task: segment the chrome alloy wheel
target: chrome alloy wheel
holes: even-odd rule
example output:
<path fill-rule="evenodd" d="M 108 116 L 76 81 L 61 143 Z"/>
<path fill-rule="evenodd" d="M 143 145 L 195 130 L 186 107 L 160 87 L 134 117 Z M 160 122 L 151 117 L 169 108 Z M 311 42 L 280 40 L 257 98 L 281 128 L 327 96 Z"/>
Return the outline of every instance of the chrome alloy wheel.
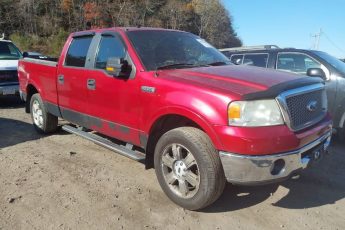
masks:
<path fill-rule="evenodd" d="M 35 100 L 32 105 L 32 112 L 33 120 L 36 126 L 38 126 L 40 128 L 44 127 L 43 126 L 43 112 L 41 107 L 38 101 L 36 100 Z"/>
<path fill-rule="evenodd" d="M 198 191 L 200 183 L 200 174 L 198 165 L 193 155 L 187 148 L 180 144 L 174 143 L 165 148 L 162 155 L 161 164 L 163 174 L 165 181 L 174 193 L 182 198 L 190 198 L 194 196 Z"/>

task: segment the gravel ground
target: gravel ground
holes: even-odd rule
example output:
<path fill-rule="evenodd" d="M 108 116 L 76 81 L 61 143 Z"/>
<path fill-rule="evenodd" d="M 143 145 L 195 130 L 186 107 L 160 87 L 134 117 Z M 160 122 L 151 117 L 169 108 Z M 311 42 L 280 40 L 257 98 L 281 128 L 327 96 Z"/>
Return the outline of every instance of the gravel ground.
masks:
<path fill-rule="evenodd" d="M 331 148 L 332 154 L 315 167 L 308 169 L 297 179 L 287 181 L 280 184 L 256 187 L 241 187 L 228 184 L 222 196 L 214 205 L 198 212 L 187 211 L 173 204 L 163 193 L 158 184 L 153 170 L 145 170 L 144 165 L 116 154 L 79 137 L 62 131 L 50 136 L 43 136 L 36 133 L 31 124 L 30 116 L 24 113 L 23 104 L 14 98 L 0 98 L 0 229 L 314 229 L 345 229 L 345 144 L 333 142 Z"/>

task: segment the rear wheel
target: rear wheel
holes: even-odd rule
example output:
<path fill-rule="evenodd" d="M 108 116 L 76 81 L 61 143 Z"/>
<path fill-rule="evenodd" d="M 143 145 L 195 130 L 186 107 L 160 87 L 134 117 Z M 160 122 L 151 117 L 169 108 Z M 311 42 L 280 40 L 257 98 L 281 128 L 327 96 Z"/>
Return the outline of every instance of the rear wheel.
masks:
<path fill-rule="evenodd" d="M 39 94 L 37 92 L 36 94 L 32 95 L 30 103 L 30 110 L 33 123 L 34 126 L 37 131 L 41 133 L 49 133 L 53 132 L 57 130 L 58 120 L 58 118 L 48 112 Z"/>
<path fill-rule="evenodd" d="M 156 174 L 159 182 L 166 195 L 175 203 L 189 210 L 196 210 L 201 209 L 209 205 L 219 198 L 223 191 L 225 184 L 225 179 L 223 170 L 218 153 L 205 133 L 198 129 L 190 127 L 182 127 L 167 132 L 158 141 L 155 151 L 155 157 L 154 161 Z"/>

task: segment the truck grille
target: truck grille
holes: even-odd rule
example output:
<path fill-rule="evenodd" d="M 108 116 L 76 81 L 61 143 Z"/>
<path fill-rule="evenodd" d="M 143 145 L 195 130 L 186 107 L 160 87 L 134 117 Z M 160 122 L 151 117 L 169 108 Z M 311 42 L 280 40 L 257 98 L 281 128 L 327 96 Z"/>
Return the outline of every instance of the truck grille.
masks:
<path fill-rule="evenodd" d="M 327 100 L 325 90 L 323 85 L 317 84 L 319 85 L 314 85 L 300 88 L 283 93 L 278 99 L 283 108 L 285 114 L 284 118 L 288 119 L 288 124 L 292 130 L 297 131 L 315 124 L 324 118 L 327 112 Z"/>
<path fill-rule="evenodd" d="M 18 77 L 17 70 L 6 70 L 4 71 L 0 71 L 0 83 L 9 83 L 18 82 Z"/>

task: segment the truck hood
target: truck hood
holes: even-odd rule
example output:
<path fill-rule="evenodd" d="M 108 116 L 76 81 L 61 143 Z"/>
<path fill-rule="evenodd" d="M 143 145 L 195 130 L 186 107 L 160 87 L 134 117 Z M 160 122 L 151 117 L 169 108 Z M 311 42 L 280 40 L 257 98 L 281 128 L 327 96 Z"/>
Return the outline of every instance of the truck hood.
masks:
<path fill-rule="evenodd" d="M 0 70 L 16 70 L 18 66 L 18 60 L 0 60 Z"/>
<path fill-rule="evenodd" d="M 313 78 L 290 73 L 262 68 L 247 66 L 242 66 L 228 65 L 224 66 L 207 67 L 184 69 L 164 70 L 159 73 L 159 77 L 165 78 L 176 82 L 182 82 L 185 84 L 189 84 L 201 87 L 205 87 L 229 94 L 236 94 L 242 97 L 245 95 L 252 95 L 259 92 L 268 91 L 273 88 L 277 91 L 279 87 L 280 91 L 290 88 L 316 83 L 323 82 L 319 79 Z M 265 93 L 267 98 L 269 94 Z M 277 95 L 278 92 L 272 93 Z"/>

